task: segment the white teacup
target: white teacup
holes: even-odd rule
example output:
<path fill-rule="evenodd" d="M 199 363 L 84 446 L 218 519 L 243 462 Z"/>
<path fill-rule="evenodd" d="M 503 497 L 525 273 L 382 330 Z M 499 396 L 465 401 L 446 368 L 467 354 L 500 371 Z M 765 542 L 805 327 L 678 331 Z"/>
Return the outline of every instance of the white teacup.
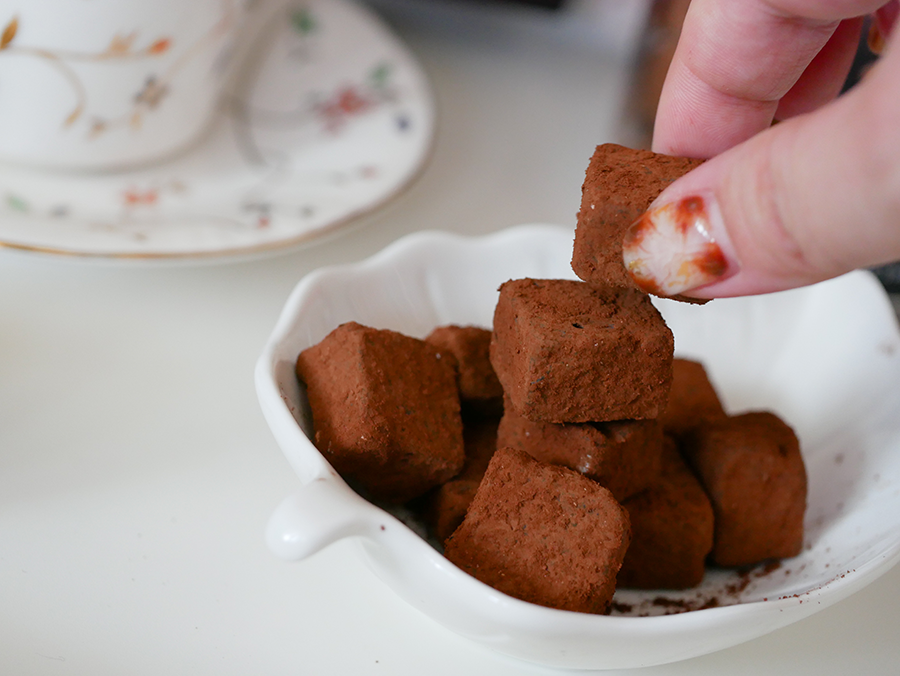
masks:
<path fill-rule="evenodd" d="M 208 126 L 227 78 L 236 38 L 243 21 L 245 0 L 0 0 L 0 161 L 63 169 L 118 169 L 163 159 L 190 145 Z"/>

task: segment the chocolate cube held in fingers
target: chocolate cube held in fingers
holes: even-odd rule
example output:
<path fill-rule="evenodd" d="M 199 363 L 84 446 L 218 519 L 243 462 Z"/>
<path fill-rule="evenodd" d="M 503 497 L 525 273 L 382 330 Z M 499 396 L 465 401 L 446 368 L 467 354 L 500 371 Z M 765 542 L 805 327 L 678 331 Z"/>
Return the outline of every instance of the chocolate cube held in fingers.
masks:
<path fill-rule="evenodd" d="M 463 522 L 446 543 L 445 554 L 449 560 L 476 578 L 502 592 L 523 600 L 549 607 L 591 613 L 603 613 L 608 610 L 615 588 L 616 577 L 630 539 L 630 528 L 627 514 L 608 490 L 582 475 L 567 468 L 540 463 L 523 451 L 505 448 L 497 450 Z"/>
<path fill-rule="evenodd" d="M 461 418 L 454 359 L 429 343 L 392 331 L 374 329 L 352 322 L 340 326 L 319 343 L 301 352 L 296 363 L 297 376 L 306 386 L 313 420 L 316 447 L 343 477 L 374 498 L 396 503 L 405 502 L 452 478 L 463 467 L 464 457 Z"/>
<path fill-rule="evenodd" d="M 792 557 L 800 553 L 803 543 L 803 524 L 807 494 L 807 476 L 797 437 L 788 425 L 771 412 L 758 411 L 706 423 L 696 428 L 681 446 L 682 452 L 709 496 L 715 515 L 715 536 L 711 560 L 719 566 L 745 566 L 776 558 Z"/>
<path fill-rule="evenodd" d="M 621 502 L 655 483 L 660 472 L 663 442 L 662 428 L 657 420 L 630 420 L 601 423 L 552 423 L 531 421 L 517 413 L 513 407 L 507 406 L 499 427 L 497 445 L 521 449 L 542 462 L 564 466 L 579 472 L 603 485 Z"/>
<path fill-rule="evenodd" d="M 628 229 L 647 209 L 653 200 L 673 181 L 701 164 L 702 160 L 663 155 L 640 149 L 633 149 L 614 144 L 604 144 L 597 147 L 589 163 L 582 189 L 582 199 L 578 217 L 573 252 L 572 267 L 577 276 L 592 285 L 638 288 L 627 272 L 623 260 L 623 240 Z M 677 297 L 681 300 L 699 301 Z"/>
<path fill-rule="evenodd" d="M 674 340 L 662 317 L 646 295 L 632 289 L 591 287 L 581 281 L 526 279 L 508 281 L 500 287 L 500 296 L 495 310 L 493 335 L 490 349 L 491 361 L 509 402 L 519 414 L 531 420 L 549 422 L 601 422 L 628 419 L 655 419 L 665 407 L 671 383 Z"/>

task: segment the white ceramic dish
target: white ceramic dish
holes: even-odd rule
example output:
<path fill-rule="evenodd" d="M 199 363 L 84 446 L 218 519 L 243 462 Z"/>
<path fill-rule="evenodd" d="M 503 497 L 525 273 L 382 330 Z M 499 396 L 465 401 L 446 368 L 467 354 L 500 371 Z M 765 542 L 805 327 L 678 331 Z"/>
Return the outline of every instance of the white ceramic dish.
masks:
<path fill-rule="evenodd" d="M 193 259 L 248 255 L 311 242 L 395 196 L 416 177 L 430 153 L 434 132 L 434 104 L 429 82 L 414 56 L 369 9 L 348 0 L 270 0 L 254 4 L 246 43 L 235 57 L 240 66 L 230 93 L 208 134 L 194 147 L 171 160 L 129 172 L 53 172 L 0 164 L 0 246 L 45 253 L 119 259 Z"/>
<path fill-rule="evenodd" d="M 284 559 L 303 559 L 338 539 L 354 537 L 365 560 L 380 578 L 411 604 L 450 629 L 508 655 L 556 667 L 607 669 L 661 664 L 712 652 L 756 637 L 803 618 L 855 592 L 889 569 L 900 557 L 900 339 L 891 304 L 873 276 L 862 271 L 806 289 L 746 299 L 719 300 L 702 307 L 663 301 L 658 304 L 676 336 L 676 353 L 703 360 L 731 413 L 757 407 L 774 410 L 792 424 L 800 437 L 810 477 L 805 552 L 774 570 L 710 572 L 700 588 L 685 593 L 629 592 L 616 594 L 617 611 L 611 616 L 593 616 L 535 606 L 498 593 L 458 570 L 398 518 L 360 498 L 339 478 L 309 440 L 309 416 L 293 370 L 296 355 L 348 319 L 421 337 L 438 325 L 450 323 L 490 325 L 500 282 L 524 276 L 570 278 L 571 230 L 537 225 L 514 228 L 485 238 L 467 239 L 437 232 L 407 236 L 373 258 L 358 264 L 320 270 L 306 277 L 293 292 L 256 368 L 256 385 L 264 415 L 303 486 L 274 512 L 266 534 L 271 548 Z M 677 606 L 719 605 L 677 614 L 658 614 Z"/>

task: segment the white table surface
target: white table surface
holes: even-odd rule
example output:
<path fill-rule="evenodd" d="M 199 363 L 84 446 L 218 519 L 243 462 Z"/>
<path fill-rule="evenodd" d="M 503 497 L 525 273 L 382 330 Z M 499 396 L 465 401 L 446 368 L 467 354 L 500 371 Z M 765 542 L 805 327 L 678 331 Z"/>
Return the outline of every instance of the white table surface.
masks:
<path fill-rule="evenodd" d="M 627 69 L 615 34 L 601 27 L 593 47 L 585 29 L 503 10 L 469 22 L 477 12 L 394 0 L 375 3 L 420 58 L 434 82 L 440 117 L 433 158 L 410 190 L 354 228 L 316 246 L 257 260 L 204 266 L 99 264 L 0 251 L 0 675 L 250 674 L 357 675 L 551 674 L 555 671 L 510 660 L 459 638 L 402 602 L 364 567 L 351 543 L 342 542 L 299 564 L 276 560 L 263 543 L 264 524 L 274 507 L 298 484 L 262 419 L 252 385 L 252 368 L 289 291 L 304 274 L 320 265 L 359 260 L 405 234 L 425 228 L 478 234 L 533 220 L 574 225 L 583 173 L 594 144 L 613 139 Z M 900 668 L 900 574 L 898 567 L 858 594 L 800 623 L 744 645 L 686 662 L 631 672 L 640 675 L 834 674 L 896 674 Z"/>

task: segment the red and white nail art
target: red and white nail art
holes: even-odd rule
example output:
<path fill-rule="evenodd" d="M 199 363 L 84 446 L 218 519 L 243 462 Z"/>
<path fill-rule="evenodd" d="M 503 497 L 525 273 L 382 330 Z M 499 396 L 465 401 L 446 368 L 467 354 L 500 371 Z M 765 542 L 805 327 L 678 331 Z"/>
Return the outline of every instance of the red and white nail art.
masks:
<path fill-rule="evenodd" d="M 709 216 L 704 200 L 699 196 L 689 196 L 677 201 L 649 209 L 627 230 L 623 243 L 624 263 L 633 280 L 645 292 L 661 296 L 674 296 L 721 279 L 729 272 L 728 262 L 711 234 Z"/>

